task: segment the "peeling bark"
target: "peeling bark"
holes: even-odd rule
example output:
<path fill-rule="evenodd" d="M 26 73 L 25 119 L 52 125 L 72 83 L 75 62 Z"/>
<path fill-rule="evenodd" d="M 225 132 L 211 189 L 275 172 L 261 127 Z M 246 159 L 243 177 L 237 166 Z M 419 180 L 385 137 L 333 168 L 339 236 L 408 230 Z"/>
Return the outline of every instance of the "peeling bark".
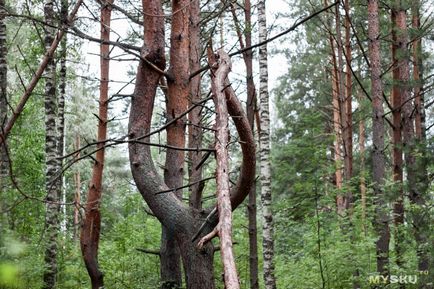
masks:
<path fill-rule="evenodd" d="M 217 195 L 219 222 L 217 227 L 220 240 L 221 256 L 224 272 L 224 278 L 225 288 L 230 289 L 240 289 L 232 245 L 232 212 L 230 200 L 229 177 L 229 163 L 228 146 L 229 142 L 228 117 L 228 113 L 224 90 L 226 77 L 231 69 L 231 64 L 229 56 L 222 50 L 218 50 L 218 67 L 215 71 L 214 77 L 212 77 L 212 88 L 214 101 L 216 109 L 216 138 L 215 142 L 217 165 L 217 172 L 216 176 L 217 188 Z"/>

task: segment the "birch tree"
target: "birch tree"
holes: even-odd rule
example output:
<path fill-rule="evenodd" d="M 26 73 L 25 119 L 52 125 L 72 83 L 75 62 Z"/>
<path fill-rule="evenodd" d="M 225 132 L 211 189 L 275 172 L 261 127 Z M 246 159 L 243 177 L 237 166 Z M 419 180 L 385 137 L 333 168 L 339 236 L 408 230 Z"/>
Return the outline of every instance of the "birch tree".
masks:
<path fill-rule="evenodd" d="M 273 218 L 272 209 L 270 156 L 270 129 L 269 106 L 268 77 L 268 64 L 267 45 L 265 44 L 259 47 L 259 57 L 260 77 L 259 90 L 261 127 L 260 136 L 260 152 L 261 194 L 263 222 L 263 269 L 265 289 L 276 289 L 276 282 L 274 274 L 274 260 Z M 258 5 L 259 42 L 261 43 L 267 39 L 266 13 L 265 0 L 259 0 Z"/>
<path fill-rule="evenodd" d="M 46 173 L 45 186 L 47 195 L 46 198 L 46 241 L 44 283 L 43 288 L 48 289 L 55 288 L 57 271 L 57 256 L 58 246 L 57 241 L 59 229 L 59 204 L 58 187 L 59 183 L 56 179 L 58 171 L 58 162 L 57 158 L 58 154 L 58 140 L 56 124 L 57 114 L 56 83 L 56 65 L 53 57 L 50 57 L 45 71 L 45 126 L 46 130 L 45 143 Z M 54 0 L 45 0 L 44 11 L 45 21 L 47 25 L 44 27 L 45 31 L 45 47 L 48 52 L 54 39 L 55 30 L 51 27 L 55 26 Z"/>

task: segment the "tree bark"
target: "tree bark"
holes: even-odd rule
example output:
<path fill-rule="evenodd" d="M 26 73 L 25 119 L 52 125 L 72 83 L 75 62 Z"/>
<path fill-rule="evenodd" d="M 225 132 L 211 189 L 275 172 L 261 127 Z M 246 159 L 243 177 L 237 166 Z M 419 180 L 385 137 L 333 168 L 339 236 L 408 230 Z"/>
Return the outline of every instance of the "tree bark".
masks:
<path fill-rule="evenodd" d="M 74 173 L 74 180 L 75 188 L 74 197 L 73 230 L 73 239 L 76 240 L 78 234 L 78 230 L 80 223 L 79 219 L 80 215 L 81 191 L 81 176 L 80 171 L 81 170 L 77 169 Z M 78 151 L 81 147 L 80 140 L 80 134 L 77 132 L 75 132 L 74 141 L 74 150 L 79 152 L 74 157 L 76 161 L 80 158 L 80 151 Z"/>
<path fill-rule="evenodd" d="M 212 80 L 212 88 L 214 101 L 216 109 L 216 123 L 215 142 L 217 165 L 217 171 L 216 175 L 218 208 L 219 222 L 217 227 L 220 240 L 220 250 L 222 262 L 224 270 L 224 278 L 225 288 L 230 289 L 238 289 L 240 288 L 232 245 L 232 212 L 230 199 L 229 180 L 229 162 L 228 147 L 229 143 L 228 116 L 228 111 L 224 92 L 225 88 L 225 81 L 228 74 L 231 69 L 231 64 L 229 56 L 222 50 L 218 50 L 218 67 Z"/>
<path fill-rule="evenodd" d="M 48 289 L 55 288 L 56 284 L 57 268 L 57 254 L 58 246 L 57 241 L 59 229 L 59 207 L 58 182 L 56 179 L 58 171 L 58 139 L 56 127 L 57 112 L 56 85 L 56 66 L 53 57 L 49 57 L 45 72 L 45 124 L 46 134 L 45 138 L 46 168 L 45 181 L 46 195 L 46 237 L 45 264 L 45 268 L 43 276 L 43 288 Z M 46 50 L 49 51 L 51 45 L 54 39 L 54 30 L 48 25 L 55 25 L 54 0 L 46 0 L 44 6 L 44 14 L 47 25 L 44 27 L 45 31 L 45 37 L 44 41 Z"/>
<path fill-rule="evenodd" d="M 177 13 L 172 16 L 171 26 L 170 49 L 170 65 L 168 73 L 172 78 L 167 80 L 168 88 L 166 111 L 167 122 L 169 122 L 176 118 L 188 109 L 188 100 L 190 91 L 189 80 L 190 71 L 189 62 L 190 47 L 189 46 L 189 13 Z M 161 269 L 162 289 L 176 288 L 182 285 L 179 247 L 176 245 L 174 232 L 167 227 L 163 226 L 162 231 L 160 259 Z M 164 180 L 166 185 L 170 188 L 177 188 L 182 187 L 184 172 L 184 161 L 185 155 L 184 151 L 168 149 L 166 152 L 166 159 L 164 171 Z M 166 128 L 168 146 L 185 147 L 186 116 L 180 118 L 173 124 Z M 172 11 L 177 11 L 182 9 L 190 4 L 188 0 L 181 0 L 179 1 L 172 1 Z M 182 198 L 182 190 L 176 190 L 175 195 L 181 200 Z"/>
<path fill-rule="evenodd" d="M 259 289 L 258 270 L 258 259 L 257 236 L 257 221 L 256 217 L 257 213 L 256 203 L 256 180 L 254 185 L 250 190 L 247 208 L 249 240 L 249 269 L 250 289 Z M 254 131 L 255 113 L 257 112 L 256 91 L 253 76 L 253 50 L 243 51 L 242 55 L 246 68 L 247 99 L 246 108 L 247 118 L 250 124 L 252 131 Z M 237 33 L 239 40 L 241 50 L 252 45 L 251 32 L 252 27 L 251 20 L 251 4 L 250 0 L 244 0 L 244 10 L 245 24 L 244 33 L 242 33 L 234 5 L 232 5 L 231 10 Z"/>
<path fill-rule="evenodd" d="M 260 99 L 260 112 L 261 120 L 260 143 L 261 198 L 263 210 L 263 253 L 264 283 L 266 289 L 276 289 L 276 281 L 274 273 L 274 247 L 273 224 L 272 202 L 271 189 L 270 148 L 270 130 L 269 107 L 268 80 L 267 44 L 263 44 L 259 49 L 260 83 L 259 93 Z M 265 0 L 259 0 L 258 5 L 259 42 L 264 42 L 267 38 L 266 14 L 265 5 Z"/>
<path fill-rule="evenodd" d="M 190 23 L 189 28 L 190 50 L 190 71 L 196 71 L 200 69 L 201 46 L 200 43 L 200 28 L 199 24 L 200 20 L 200 0 L 193 0 L 190 5 Z M 202 166 L 199 165 L 202 159 L 202 152 L 189 152 L 189 183 L 194 184 L 190 188 L 189 204 L 192 207 L 199 210 L 202 208 L 202 198 L 203 184 L 199 182 L 202 178 Z M 202 146 L 201 112 L 201 107 L 196 107 L 189 113 L 188 117 L 189 125 L 188 129 L 189 141 L 189 148 L 198 148 Z M 199 74 L 190 80 L 190 107 L 201 100 L 201 78 Z"/>
<path fill-rule="evenodd" d="M 0 0 L 0 130 L 0 139 L 3 133 L 8 114 L 7 83 L 7 33 L 5 19 L 6 21 L 6 13 L 5 0 Z M 6 146 L 0 140 L 0 198 L 2 195 L 6 188 L 6 180 L 8 173 L 8 159 L 6 150 Z M 0 206 L 0 210 L 3 208 Z"/>
<path fill-rule="evenodd" d="M 344 4 L 346 17 L 345 18 L 345 57 L 346 61 L 345 80 L 345 98 L 344 105 L 346 117 L 346 124 L 344 124 L 346 129 L 345 146 L 345 162 L 344 160 L 345 168 L 345 178 L 348 184 L 348 190 L 346 193 L 346 207 L 347 211 L 352 205 L 353 201 L 352 191 L 350 183 L 353 175 L 353 144 L 352 109 L 352 74 L 351 70 L 352 56 L 351 40 L 350 7 L 350 0 L 345 0 Z"/>
<path fill-rule="evenodd" d="M 163 225 L 173 231 L 176 240 L 181 250 L 187 289 L 215 288 L 213 272 L 213 247 L 208 242 L 202 250 L 196 249 L 196 242 L 191 242 L 199 230 L 199 226 L 204 220 L 202 214 L 184 204 L 166 185 L 157 171 L 152 160 L 149 146 L 144 144 L 149 138 L 156 89 L 161 77 L 161 72 L 165 67 L 164 44 L 164 18 L 151 16 L 163 14 L 160 0 L 142 0 L 142 7 L 145 7 L 144 13 L 144 45 L 141 52 L 142 59 L 140 60 L 136 78 L 135 90 L 132 99 L 129 123 L 129 152 L 131 168 L 134 180 L 141 194 L 153 213 Z M 253 137 L 247 120 L 238 100 L 236 98 L 228 100 L 228 110 L 233 119 L 240 138 L 243 157 L 240 176 L 237 184 L 231 192 L 231 199 L 232 209 L 236 208 L 247 195 L 254 180 L 254 160 L 255 151 Z M 217 224 L 214 219 L 210 217 L 199 237 L 210 232 Z M 166 193 L 159 193 L 159 192 L 170 190 Z M 147 65 L 149 61 L 153 66 Z"/>
<path fill-rule="evenodd" d="M 97 150 L 95 160 L 92 172 L 92 177 L 88 192 L 85 213 L 85 218 L 82 225 L 80 238 L 80 242 L 83 258 L 91 281 L 92 289 L 104 288 L 103 275 L 99 268 L 98 261 L 98 252 L 101 224 L 101 217 L 99 208 L 102 195 L 102 187 L 105 153 L 104 142 L 107 138 L 108 104 L 110 49 L 109 44 L 101 44 L 100 49 L 100 75 L 101 73 L 98 121 Z M 114 0 L 108 0 L 101 3 L 101 38 L 105 41 L 110 41 L 111 4 Z"/>
<path fill-rule="evenodd" d="M 378 0 L 368 0 L 368 30 L 369 52 L 371 67 L 371 88 L 372 108 L 373 136 L 372 143 L 373 147 L 372 160 L 373 187 L 375 202 L 375 211 L 374 226 L 379 238 L 376 242 L 377 271 L 384 276 L 389 276 L 389 243 L 390 237 L 387 207 L 385 203 L 383 190 L 385 171 L 384 142 L 384 111 L 383 107 L 381 74 L 380 51 L 380 43 L 379 39 L 380 35 L 378 8 Z"/>
<path fill-rule="evenodd" d="M 58 156 L 63 156 L 65 147 L 65 108 L 66 86 L 66 79 L 67 69 L 66 65 L 67 47 L 67 36 L 64 36 L 61 41 L 60 60 L 60 72 L 58 105 L 57 128 L 58 142 L 57 146 L 58 152 Z M 68 0 L 62 0 L 61 3 L 60 20 L 59 27 L 63 23 L 67 21 L 68 5 Z M 64 189 L 64 180 L 63 176 L 58 178 L 58 195 L 60 200 L 66 200 L 66 192 Z M 66 208 L 64 204 L 62 207 L 62 211 L 61 230 L 66 231 Z M 58 171 L 60 172 L 62 170 L 63 162 L 63 158 L 58 161 Z"/>
<path fill-rule="evenodd" d="M 363 118 L 359 121 L 359 141 L 360 163 L 360 186 L 362 213 L 362 221 L 363 231 L 366 237 L 367 232 L 366 221 L 366 206 L 367 206 L 366 202 L 367 198 L 366 194 L 367 190 L 366 186 L 365 169 L 366 171 L 365 164 L 366 160 L 365 153 L 366 131 L 365 122 Z M 359 100 L 359 107 L 362 107 L 362 97 L 360 94 L 358 98 Z"/>
<path fill-rule="evenodd" d="M 398 267 L 402 268 L 404 262 L 403 257 L 403 248 L 402 244 L 404 236 L 402 226 L 404 222 L 404 204 L 403 179 L 403 173 L 402 168 L 403 164 L 402 153 L 402 142 L 401 129 L 402 131 L 401 108 L 402 104 L 400 87 L 399 83 L 400 79 L 400 75 L 397 54 L 398 47 L 397 34 L 397 12 L 395 8 L 391 8 L 392 35 L 392 71 L 393 83 L 391 95 L 392 113 L 393 156 L 392 160 L 393 172 L 393 180 L 396 187 L 395 198 L 393 206 L 393 217 L 395 228 L 395 240 L 396 262 Z"/>

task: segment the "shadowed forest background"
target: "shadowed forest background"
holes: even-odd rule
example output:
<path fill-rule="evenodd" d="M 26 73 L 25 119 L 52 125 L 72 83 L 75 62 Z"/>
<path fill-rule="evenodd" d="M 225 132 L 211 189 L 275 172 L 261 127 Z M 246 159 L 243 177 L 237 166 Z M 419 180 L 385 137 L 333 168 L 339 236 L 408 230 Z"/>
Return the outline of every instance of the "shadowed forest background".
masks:
<path fill-rule="evenodd" d="M 0 0 L 0 288 L 113 288 L 264 289 L 433 288 L 434 272 L 434 141 L 434 2 L 430 0 L 339 0 L 335 2 L 311 0 L 284 1 L 246 0 L 203 1 L 199 0 Z"/>

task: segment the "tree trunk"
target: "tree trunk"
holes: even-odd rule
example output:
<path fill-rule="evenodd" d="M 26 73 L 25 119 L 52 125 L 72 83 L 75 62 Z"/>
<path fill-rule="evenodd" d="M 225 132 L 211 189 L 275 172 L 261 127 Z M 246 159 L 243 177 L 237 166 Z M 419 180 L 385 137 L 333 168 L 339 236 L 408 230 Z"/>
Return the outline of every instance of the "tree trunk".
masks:
<path fill-rule="evenodd" d="M 167 80 L 168 86 L 168 92 L 166 108 L 166 113 L 167 121 L 169 122 L 176 118 L 179 118 L 175 123 L 167 127 L 167 145 L 184 148 L 185 144 L 186 116 L 180 118 L 178 117 L 188 109 L 188 100 L 190 91 L 189 80 L 190 69 L 189 64 L 189 13 L 177 13 L 172 16 L 170 45 L 170 61 L 169 74 L 172 78 Z M 179 247 L 175 243 L 174 231 L 167 227 L 163 226 L 162 230 L 161 249 L 160 256 L 162 287 L 164 289 L 181 287 L 182 283 L 181 272 Z M 181 150 L 166 149 L 166 159 L 164 171 L 164 181 L 169 188 L 180 188 L 183 184 L 185 152 Z M 177 11 L 187 7 L 190 1 L 184 0 L 172 1 L 172 11 Z M 182 190 L 176 190 L 175 195 L 182 201 Z"/>
<path fill-rule="evenodd" d="M 257 221 L 256 180 L 254 185 L 253 185 L 249 193 L 247 211 L 248 209 L 248 221 L 249 243 L 249 267 L 250 289 L 259 289 L 258 273 L 259 269 L 258 258 Z M 252 131 L 254 131 L 254 117 L 257 105 L 255 84 L 253 78 L 253 51 L 249 50 L 243 55 L 246 67 L 247 98 L 246 108 L 247 116 Z M 244 0 L 245 18 L 245 43 L 246 47 L 250 47 L 252 45 L 251 34 L 252 23 L 251 22 L 251 4 L 250 0 Z"/>
<path fill-rule="evenodd" d="M 378 2 L 377 0 L 368 0 L 368 26 L 369 54 L 371 66 L 371 86 L 373 134 L 372 145 L 373 145 L 372 162 L 373 187 L 375 202 L 375 211 L 374 226 L 379 238 L 376 242 L 377 271 L 384 276 L 389 276 L 389 244 L 390 236 L 388 220 L 388 214 L 383 191 L 385 171 L 384 142 L 384 114 L 382 94 L 380 52 Z"/>
<path fill-rule="evenodd" d="M 105 150 L 104 147 L 104 142 L 107 138 L 108 104 L 110 49 L 109 44 L 100 44 L 100 70 L 101 76 L 98 121 L 98 132 L 97 139 L 98 143 L 94 166 L 92 172 L 92 177 L 88 192 L 85 213 L 85 218 L 83 222 L 80 238 L 80 242 L 83 258 L 89 275 L 91 280 L 92 288 L 96 289 L 104 287 L 103 274 L 99 269 L 98 260 L 98 252 L 101 224 L 101 219 L 99 207 L 101 200 Z M 112 0 L 108 0 L 101 3 L 101 40 L 110 41 L 110 36 L 111 8 Z"/>
<path fill-rule="evenodd" d="M 190 50 L 190 71 L 198 71 L 200 67 L 201 48 L 200 41 L 200 28 L 199 24 L 200 20 L 200 0 L 193 0 L 190 5 L 190 24 L 189 28 Z M 202 207 L 202 198 L 203 184 L 199 182 L 202 178 L 202 166 L 199 165 L 202 159 L 202 153 L 193 151 L 188 153 L 189 161 L 189 183 L 195 185 L 191 185 L 190 190 L 189 203 L 191 207 L 200 210 Z M 200 148 L 202 144 L 201 113 L 201 107 L 196 107 L 189 113 L 188 118 L 189 123 L 188 132 L 189 148 Z M 200 74 L 190 79 L 190 107 L 201 100 L 201 78 Z"/>
<path fill-rule="evenodd" d="M 8 111 L 7 109 L 8 105 L 7 92 L 7 36 L 6 25 L 5 21 L 7 12 L 6 13 L 5 0 L 0 0 L 0 130 L 0 138 L 3 132 L 7 118 Z M 6 180 L 8 173 L 8 159 L 6 149 L 6 145 L 0 142 L 0 197 L 2 198 L 3 193 L 6 188 Z M 0 205 L 0 210 L 4 209 Z"/>
<path fill-rule="evenodd" d="M 81 177 L 80 170 L 77 168 L 74 174 L 75 193 L 74 194 L 74 206 L 73 227 L 73 239 L 76 240 L 78 234 L 78 230 L 80 223 L 79 219 L 80 215 L 81 193 Z M 75 137 L 73 148 L 74 146 L 74 151 L 75 151 L 79 150 L 81 146 L 80 143 L 80 135 L 77 131 L 75 134 L 74 139 Z M 78 151 L 74 158 L 77 160 L 80 158 L 80 152 Z"/>
<path fill-rule="evenodd" d="M 56 120 L 57 116 L 56 109 L 56 67 L 54 59 L 49 58 L 45 74 L 45 120 L 46 134 L 45 141 L 46 163 L 46 175 L 45 184 L 47 196 L 46 199 L 46 233 L 47 239 L 45 255 L 45 269 L 43 277 L 44 282 L 43 289 L 55 288 L 57 272 L 57 253 L 58 247 L 57 240 L 59 229 L 59 208 L 58 183 L 56 179 L 58 171 L 58 163 L 57 159 L 58 155 L 58 149 L 57 147 L 58 139 L 56 127 Z M 44 7 L 45 22 L 48 24 L 45 28 L 45 44 L 46 50 L 49 50 L 54 38 L 54 31 L 49 25 L 55 25 L 54 4 L 53 0 L 46 0 Z"/>
<path fill-rule="evenodd" d="M 410 75 L 407 26 L 406 22 L 407 18 L 405 7 L 399 6 L 397 13 L 397 25 L 398 33 L 397 38 L 399 45 L 398 53 L 403 56 L 398 63 L 400 67 L 400 87 L 402 87 L 403 115 L 403 146 L 405 163 L 407 172 L 408 191 L 409 199 L 413 206 L 410 213 L 413 227 L 413 232 L 416 243 L 416 251 L 418 259 L 418 271 L 429 271 L 430 253 L 429 235 L 431 221 L 427 211 L 427 197 L 428 184 L 425 159 L 425 154 L 424 139 L 419 138 L 415 129 L 415 117 L 418 113 L 418 102 L 421 102 L 417 95 L 418 91 L 417 86 L 415 90 L 415 105 L 413 105 L 411 92 Z M 420 2 L 418 1 L 413 3 L 413 25 L 418 26 L 418 11 L 420 8 Z M 413 62 L 416 73 L 420 76 L 420 67 L 421 59 L 420 53 L 415 53 L 416 57 Z M 432 284 L 429 285 L 429 276 L 422 276 L 423 279 L 419 282 L 419 288 L 432 288 Z M 424 133 L 422 133 L 423 122 L 421 117 L 416 123 L 420 128 L 419 136 L 424 138 Z M 420 50 L 420 43 L 415 43 L 416 50 Z"/>
<path fill-rule="evenodd" d="M 229 178 L 229 162 L 228 147 L 229 143 L 228 116 L 228 112 L 224 90 L 225 90 L 225 81 L 231 68 L 230 57 L 222 50 L 218 50 L 218 66 L 212 78 L 212 89 L 214 101 L 216 109 L 216 121 L 215 144 L 217 164 L 216 183 L 217 181 L 217 194 L 219 222 L 217 227 L 218 235 L 220 239 L 220 250 L 224 273 L 224 280 L 225 288 L 230 289 L 238 289 L 240 288 L 232 245 L 232 212 L 230 199 Z"/>
<path fill-rule="evenodd" d="M 398 47 L 397 36 L 396 9 L 392 8 L 391 12 L 392 32 L 392 67 L 393 85 L 391 95 L 393 126 L 392 130 L 393 140 L 393 156 L 392 160 L 393 172 L 393 180 L 396 186 L 395 199 L 393 206 L 393 217 L 395 228 L 395 240 L 396 262 L 398 267 L 402 268 L 404 263 L 403 256 L 403 248 L 402 244 L 404 236 L 402 226 L 404 222 L 404 196 L 402 184 L 403 182 L 403 174 L 402 170 L 403 162 L 402 156 L 401 115 L 401 109 L 402 103 L 399 82 L 400 75 L 397 54 Z M 400 288 L 404 288 L 402 284 Z"/>
<path fill-rule="evenodd" d="M 66 85 L 66 76 L 67 70 L 66 66 L 67 46 L 67 36 L 65 35 L 61 41 L 60 62 L 60 73 L 58 106 L 57 126 L 58 144 L 58 156 L 64 156 L 65 140 L 65 107 Z M 61 3 L 60 21 L 59 26 L 60 26 L 62 22 L 66 22 L 68 14 L 68 0 L 62 0 Z M 58 178 L 58 194 L 59 198 L 63 203 L 66 198 L 66 192 L 64 189 L 64 180 L 63 176 Z M 66 207 L 64 204 L 62 207 L 62 213 L 61 230 L 66 231 Z M 58 162 L 58 171 L 61 172 L 63 164 L 63 160 L 61 158 Z"/>
<path fill-rule="evenodd" d="M 247 208 L 249 240 L 249 269 L 250 289 L 259 289 L 258 270 L 258 258 L 257 235 L 257 221 L 256 217 L 257 213 L 256 202 L 256 180 L 249 193 L 249 198 Z M 248 50 L 242 53 L 242 54 L 246 69 L 247 98 L 246 107 L 247 118 L 250 124 L 252 131 L 254 131 L 255 113 L 257 112 L 256 93 L 253 77 L 253 50 Z M 252 46 L 251 31 L 251 4 L 250 0 L 244 0 L 244 6 L 245 25 L 244 34 L 244 39 L 236 13 L 235 6 L 231 5 L 233 17 L 241 49 Z"/>
<path fill-rule="evenodd" d="M 266 289 L 276 289 L 276 282 L 274 274 L 274 247 L 273 224 L 271 185 L 270 152 L 270 130 L 269 107 L 268 80 L 267 44 L 263 44 L 259 49 L 260 83 L 259 93 L 260 99 L 260 112 L 261 120 L 260 143 L 261 198 L 263 210 L 263 253 L 264 283 Z M 260 0 L 258 4 L 259 43 L 267 40 L 266 14 L 265 5 L 265 0 Z"/>
<path fill-rule="evenodd" d="M 366 133 L 365 122 L 363 118 L 359 121 L 359 141 L 360 163 L 360 186 L 362 213 L 362 221 L 363 231 L 366 237 L 367 232 L 366 221 L 366 201 L 367 199 L 366 195 L 367 189 L 366 189 L 365 166 L 365 151 Z M 360 94 L 358 98 L 359 100 L 359 107 L 362 107 L 362 97 Z"/>
<path fill-rule="evenodd" d="M 345 162 L 344 160 L 345 168 L 345 179 L 348 184 L 348 190 L 346 194 L 346 209 L 348 209 L 352 206 L 353 200 L 350 182 L 353 175 L 353 143 L 352 112 L 352 75 L 351 66 L 352 58 L 351 37 L 350 28 L 351 30 L 350 17 L 350 5 L 349 0 L 345 0 L 345 57 L 346 61 L 345 84 L 346 89 L 345 94 L 344 108 L 346 116 L 346 124 L 344 124 L 346 129 L 345 134 Z"/>

